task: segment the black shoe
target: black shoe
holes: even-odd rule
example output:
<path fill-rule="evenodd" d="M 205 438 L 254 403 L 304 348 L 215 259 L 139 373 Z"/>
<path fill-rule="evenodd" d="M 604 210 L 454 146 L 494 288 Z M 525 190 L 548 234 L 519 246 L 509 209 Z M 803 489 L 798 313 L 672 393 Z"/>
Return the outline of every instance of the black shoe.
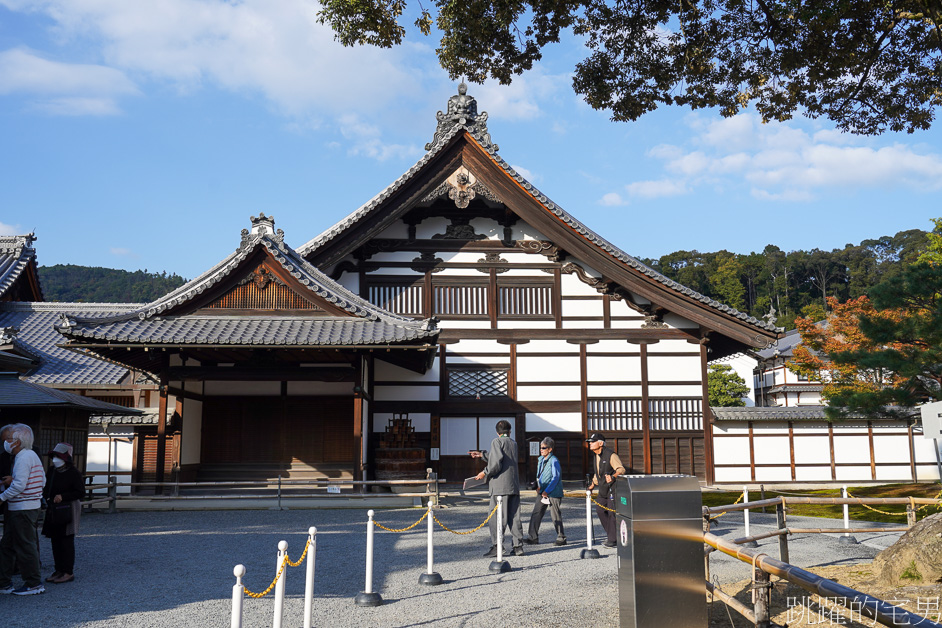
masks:
<path fill-rule="evenodd" d="M 536 539 L 526 537 L 522 539 L 523 543 L 530 545 L 535 545 L 539 544 L 538 538 Z"/>
<path fill-rule="evenodd" d="M 607 548 L 613 548 L 617 547 L 617 543 L 612 541 L 607 541 L 603 543 L 603 546 Z"/>
<path fill-rule="evenodd" d="M 523 546 L 514 546 L 512 551 L 515 556 L 522 556 L 524 555 L 524 551 L 522 547 Z"/>
<path fill-rule="evenodd" d="M 497 545 L 493 545 L 484 555 L 484 557 L 496 557 L 498 552 L 497 551 Z"/>
<path fill-rule="evenodd" d="M 555 542 L 553 543 L 557 546 L 562 546 L 567 545 L 567 540 L 564 538 L 557 538 Z"/>

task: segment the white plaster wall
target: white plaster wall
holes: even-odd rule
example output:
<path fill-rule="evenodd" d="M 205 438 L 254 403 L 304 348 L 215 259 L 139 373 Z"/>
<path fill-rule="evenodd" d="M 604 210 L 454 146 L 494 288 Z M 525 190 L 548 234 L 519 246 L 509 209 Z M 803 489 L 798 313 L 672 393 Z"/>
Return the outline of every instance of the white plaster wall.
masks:
<path fill-rule="evenodd" d="M 509 345 L 500 344 L 496 340 L 482 339 L 464 339 L 459 342 L 447 345 L 447 356 L 450 361 L 452 355 L 467 353 L 480 353 L 484 352 L 491 353 L 509 353 Z"/>
<path fill-rule="evenodd" d="M 780 467 L 757 467 L 755 471 L 757 482 L 791 482 L 791 473 L 790 466 L 782 466 Z M 752 493 L 750 497 L 752 500 Z"/>
<path fill-rule="evenodd" d="M 518 353 L 517 362 L 517 382 L 524 382 L 577 382 L 581 381 L 580 372 L 580 361 L 578 355 L 571 357 L 555 357 L 551 358 L 535 357 L 521 357 Z"/>
<path fill-rule="evenodd" d="M 517 400 L 522 401 L 572 400 L 580 399 L 581 390 L 579 386 L 519 386 L 517 389 Z"/>
<path fill-rule="evenodd" d="M 701 382 L 700 357 L 669 356 L 660 356 L 648 354 L 648 373 L 649 381 L 672 381 Z"/>
<path fill-rule="evenodd" d="M 603 316 L 604 312 L 602 301 L 598 300 L 562 300 L 562 314 L 564 317 L 569 316 L 586 316 L 599 317 Z"/>
<path fill-rule="evenodd" d="M 868 436 L 850 436 L 838 433 L 835 433 L 834 444 L 834 455 L 836 463 L 865 463 L 869 466 L 870 461 L 869 440 Z"/>
<path fill-rule="evenodd" d="M 754 438 L 754 442 L 755 462 L 763 464 L 784 464 L 790 466 L 789 444 L 787 436 L 766 436 Z"/>
<path fill-rule="evenodd" d="M 447 227 L 451 222 L 442 217 L 431 217 L 422 221 L 416 228 L 416 239 L 431 239 L 433 235 L 445 233 Z"/>
<path fill-rule="evenodd" d="M 615 320 L 613 315 L 613 319 L 611 322 L 611 329 L 639 329 L 643 321 L 639 320 L 630 320 L 626 321 L 620 320 Z"/>
<path fill-rule="evenodd" d="M 447 361 L 448 367 L 459 366 L 492 365 L 508 365 L 511 357 L 507 355 L 468 356 L 458 355 L 447 355 Z"/>
<path fill-rule="evenodd" d="M 749 442 L 747 437 L 720 437 L 714 436 L 713 442 L 714 446 L 714 458 L 717 464 L 742 464 L 746 466 L 748 473 L 748 467 L 750 462 L 749 455 Z"/>
<path fill-rule="evenodd" d="M 878 434 L 875 429 L 874 438 L 874 456 L 876 462 L 886 463 L 893 462 L 904 463 L 908 465 L 910 456 L 908 436 L 890 436 Z"/>
<path fill-rule="evenodd" d="M 589 385 L 587 388 L 587 396 L 590 398 L 606 398 L 629 397 L 639 398 L 643 395 L 641 386 L 613 386 Z"/>
<path fill-rule="evenodd" d="M 699 328 L 697 324 L 683 317 L 672 313 L 667 313 L 662 320 L 672 328 L 683 329 L 694 329 Z"/>
<path fill-rule="evenodd" d="M 424 277 L 424 275 L 416 272 L 409 268 L 383 267 L 368 273 L 368 276 L 384 275 L 397 276 L 402 276 L 407 278 L 418 279 Z"/>
<path fill-rule="evenodd" d="M 473 329 L 490 329 L 490 321 L 483 319 L 476 319 L 472 320 L 464 319 L 448 319 L 442 318 L 439 323 L 439 328 L 450 328 Z M 463 343 L 466 341 L 460 341 Z"/>
<path fill-rule="evenodd" d="M 498 329 L 555 329 L 555 322 L 551 320 L 498 320 Z M 563 327 L 566 327 L 565 322 Z"/>
<path fill-rule="evenodd" d="M 430 413 L 408 413 L 408 417 L 416 432 L 430 432 Z M 389 425 L 389 421 L 394 417 L 393 413 L 374 413 L 373 419 L 374 421 L 374 433 L 385 433 L 387 425 Z"/>
<path fill-rule="evenodd" d="M 602 340 L 587 347 L 587 352 L 590 356 L 595 354 L 604 353 L 631 353 L 635 355 L 627 359 L 638 359 L 640 352 L 637 345 L 632 345 L 623 340 Z"/>
<path fill-rule="evenodd" d="M 107 483 L 108 479 L 107 475 L 109 452 L 109 445 L 107 437 L 99 431 L 95 436 L 90 435 L 87 447 L 87 457 L 86 468 L 87 472 L 102 471 L 100 475 L 93 476 L 92 481 L 95 485 Z M 112 430 L 112 452 L 111 471 L 131 472 L 132 468 L 133 456 L 133 431 L 116 425 Z M 130 482 L 132 478 L 128 475 L 116 476 L 119 483 Z M 118 486 L 118 494 L 130 494 L 130 487 L 122 487 Z"/>
<path fill-rule="evenodd" d="M 599 296 L 598 292 L 591 286 L 582 281 L 576 273 L 568 273 L 562 272 L 560 282 L 563 295 L 576 296 Z M 600 278 L 600 274 L 590 268 L 582 267 L 590 277 L 596 278 Z"/>
<path fill-rule="evenodd" d="M 716 483 L 746 483 L 752 481 L 748 465 L 744 467 L 720 468 L 716 468 L 714 475 Z"/>
<path fill-rule="evenodd" d="M 394 250 L 390 251 L 379 251 L 373 254 L 369 261 L 372 263 L 401 262 L 410 262 L 415 259 L 418 255 L 415 251 Z M 404 270 L 408 273 L 415 272 L 408 269 L 396 269 L 400 271 Z M 443 257 L 440 253 L 438 256 Z"/>
<path fill-rule="evenodd" d="M 526 413 L 526 429 L 527 433 L 542 432 L 582 432 L 582 418 L 581 413 L 575 412 L 568 413 Z"/>
<path fill-rule="evenodd" d="M 797 482 L 804 482 L 831 481 L 831 471 L 830 466 L 825 466 L 806 467 L 796 467 L 795 477 Z"/>
<path fill-rule="evenodd" d="M 511 239 L 516 240 L 547 240 L 547 238 L 539 231 L 527 223 L 520 221 L 511 227 Z"/>
<path fill-rule="evenodd" d="M 343 272 L 338 280 L 340 284 L 355 294 L 360 294 L 360 278 L 359 273 L 349 272 Z"/>
<path fill-rule="evenodd" d="M 612 357 L 589 355 L 586 359 L 588 382 L 621 381 L 641 381 L 641 370 L 640 357 Z"/>
<path fill-rule="evenodd" d="M 821 436 L 795 438 L 794 443 L 795 460 L 796 464 L 810 464 L 819 463 L 828 465 L 828 469 L 830 469 L 830 445 L 826 430 Z"/>
<path fill-rule="evenodd" d="M 439 401 L 439 387 L 437 384 L 426 386 L 376 386 L 374 390 L 374 397 L 375 401 Z"/>
<path fill-rule="evenodd" d="M 200 463 L 202 415 L 203 403 L 198 400 L 188 399 L 184 401 L 183 408 L 180 460 L 181 465 Z"/>
<path fill-rule="evenodd" d="M 908 464 L 907 465 L 881 466 L 876 466 L 876 479 L 886 481 L 911 480 L 912 476 L 911 470 Z"/>
<path fill-rule="evenodd" d="M 719 364 L 730 366 L 736 374 L 740 376 L 745 382 L 749 390 L 746 396 L 743 398 L 747 407 L 751 407 L 755 406 L 755 381 L 754 370 L 758 362 L 756 358 L 743 353 L 739 353 L 720 360 L 710 362 L 710 365 Z"/>
<path fill-rule="evenodd" d="M 698 398 L 702 397 L 702 387 L 699 385 L 686 385 L 682 386 L 670 385 L 658 385 L 658 382 L 654 381 L 649 382 L 650 397 L 693 397 Z"/>
<path fill-rule="evenodd" d="M 474 229 L 476 233 L 487 236 L 491 240 L 502 240 L 504 232 L 504 226 L 489 218 L 481 218 L 473 218 L 469 223 Z"/>
<path fill-rule="evenodd" d="M 849 482 L 872 481 L 872 475 L 870 465 L 862 466 L 844 467 L 836 466 L 836 480 Z"/>
<path fill-rule="evenodd" d="M 205 395 L 210 396 L 279 396 L 281 388 L 280 382 L 238 381 L 240 382 L 224 381 L 205 381 Z"/>
<path fill-rule="evenodd" d="M 431 383 L 438 383 L 440 376 L 440 369 L 439 358 L 436 358 L 432 367 L 426 373 L 422 374 L 394 365 L 379 359 L 375 360 L 375 368 L 374 379 L 378 381 L 423 381 Z"/>
<path fill-rule="evenodd" d="M 517 351 L 518 357 L 522 356 L 527 353 L 533 353 L 535 352 L 546 353 L 550 352 L 555 353 L 563 353 L 572 354 L 575 356 L 579 356 L 579 349 L 577 345 L 571 344 L 563 340 L 535 340 L 525 344 L 519 345 Z M 591 348 L 596 345 L 590 345 Z"/>

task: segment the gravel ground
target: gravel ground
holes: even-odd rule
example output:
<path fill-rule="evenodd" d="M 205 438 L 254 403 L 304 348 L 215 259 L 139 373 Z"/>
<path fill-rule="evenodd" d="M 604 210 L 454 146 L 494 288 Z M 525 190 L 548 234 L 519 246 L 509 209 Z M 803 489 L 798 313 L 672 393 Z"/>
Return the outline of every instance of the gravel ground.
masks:
<path fill-rule="evenodd" d="M 535 624 L 617 626 L 618 599 L 615 551 L 600 547 L 601 560 L 580 560 L 580 552 L 585 546 L 585 508 L 582 499 L 566 499 L 563 503 L 569 546 L 555 548 L 550 514 L 543 519 L 543 545 L 527 547 L 525 557 L 508 556 L 512 571 L 497 575 L 487 570 L 492 559 L 481 556 L 489 546 L 487 528 L 460 537 L 435 527 L 435 569 L 446 581 L 437 587 L 417 584 L 426 567 L 426 523 L 402 534 L 376 530 L 373 590 L 382 596 L 384 604 L 375 608 L 356 607 L 354 597 L 364 589 L 366 509 L 269 511 L 123 512 L 112 515 L 95 513 L 84 516 L 76 543 L 76 581 L 61 585 L 48 585 L 45 595 L 26 597 L 4 596 L 0 601 L 0 623 L 6 627 L 73 626 L 90 627 L 229 627 L 234 565 L 241 563 L 247 568 L 244 584 L 252 591 L 263 591 L 273 579 L 277 542 L 286 539 L 291 560 L 299 558 L 309 526 L 317 526 L 314 626 L 529 626 Z M 792 563 L 805 565 L 865 562 L 891 541 L 887 535 L 875 535 L 860 546 L 839 545 L 835 539 L 807 535 L 790 541 Z M 482 523 L 488 512 L 487 501 L 450 497 L 436 516 L 453 530 L 466 531 Z M 302 626 L 304 571 L 301 567 L 288 569 L 284 627 Z M 244 626 L 271 626 L 273 596 L 258 599 L 245 598 Z M 713 576 L 723 582 L 741 580 L 749 567 L 730 558 L 716 555 L 710 560 Z M 394 529 L 408 526 L 422 515 L 423 509 L 376 510 L 376 521 Z M 742 514 L 732 513 L 722 518 L 713 532 L 726 536 L 741 536 Z M 48 539 L 42 538 L 43 576 L 53 571 Z M 821 528 L 841 522 L 802 519 L 799 524 Z M 767 517 L 774 526 L 774 515 L 753 517 L 753 528 L 761 530 Z M 762 549 L 777 557 L 777 540 L 762 541 Z M 523 497 L 525 522 L 534 498 Z M 601 542 L 603 533 L 596 520 L 594 535 Z"/>

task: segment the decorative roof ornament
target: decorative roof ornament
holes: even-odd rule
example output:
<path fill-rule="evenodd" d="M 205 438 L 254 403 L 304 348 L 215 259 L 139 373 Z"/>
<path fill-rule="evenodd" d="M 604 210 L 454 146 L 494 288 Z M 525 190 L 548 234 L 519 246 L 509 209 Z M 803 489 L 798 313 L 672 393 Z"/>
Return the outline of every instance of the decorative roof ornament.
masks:
<path fill-rule="evenodd" d="M 467 86 L 463 81 L 458 88 L 458 94 L 449 98 L 446 112 L 437 112 L 436 116 L 438 124 L 432 141 L 425 146 L 425 150 L 429 151 L 443 140 L 450 130 L 460 126 L 465 128 L 481 141 L 485 149 L 495 152 L 499 150 L 498 146 L 492 142 L 486 124 L 488 117 L 487 112 L 478 113 L 476 100 L 471 96 L 467 95 Z"/>

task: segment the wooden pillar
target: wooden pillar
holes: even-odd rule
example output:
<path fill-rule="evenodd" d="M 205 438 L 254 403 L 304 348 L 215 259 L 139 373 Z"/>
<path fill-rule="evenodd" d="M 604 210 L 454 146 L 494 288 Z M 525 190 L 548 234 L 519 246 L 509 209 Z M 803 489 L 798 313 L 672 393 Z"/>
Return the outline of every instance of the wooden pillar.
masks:
<path fill-rule="evenodd" d="M 644 459 L 644 474 L 653 474 L 652 452 L 650 430 L 649 391 L 647 353 L 647 344 L 641 342 L 640 347 L 642 402 L 642 432 Z"/>
<path fill-rule="evenodd" d="M 580 373 L 580 410 L 583 436 L 582 437 L 585 454 L 583 457 L 583 474 L 587 474 L 591 472 L 591 462 L 593 454 L 588 448 L 588 443 L 585 442 L 588 437 L 587 383 L 587 345 L 583 343 L 579 345 Z M 630 440 L 629 442 L 629 451 L 630 449 Z"/>
<path fill-rule="evenodd" d="M 162 483 L 165 479 L 166 435 L 166 418 L 168 402 L 167 380 L 162 376 L 159 388 L 159 399 L 158 412 L 157 435 L 156 481 Z M 157 487 L 155 494 L 163 494 L 163 487 Z"/>
<path fill-rule="evenodd" d="M 836 462 L 835 457 L 834 436 L 833 423 L 828 422 L 828 431 L 830 455 L 831 479 L 836 481 Z"/>
<path fill-rule="evenodd" d="M 709 401 L 707 349 L 706 343 L 707 339 L 703 339 L 700 344 L 702 392 L 702 423 L 704 438 L 704 456 L 705 478 L 707 485 L 715 484 L 715 463 L 712 433 L 713 416 Z"/>
<path fill-rule="evenodd" d="M 364 389 L 363 391 L 364 373 L 363 356 L 358 356 L 355 379 L 357 383 L 354 388 L 353 409 L 353 432 L 354 446 L 353 475 L 355 481 L 362 481 L 364 477 L 364 466 L 363 447 L 364 443 L 363 432 Z M 365 492 L 366 486 L 360 484 L 360 492 Z"/>

